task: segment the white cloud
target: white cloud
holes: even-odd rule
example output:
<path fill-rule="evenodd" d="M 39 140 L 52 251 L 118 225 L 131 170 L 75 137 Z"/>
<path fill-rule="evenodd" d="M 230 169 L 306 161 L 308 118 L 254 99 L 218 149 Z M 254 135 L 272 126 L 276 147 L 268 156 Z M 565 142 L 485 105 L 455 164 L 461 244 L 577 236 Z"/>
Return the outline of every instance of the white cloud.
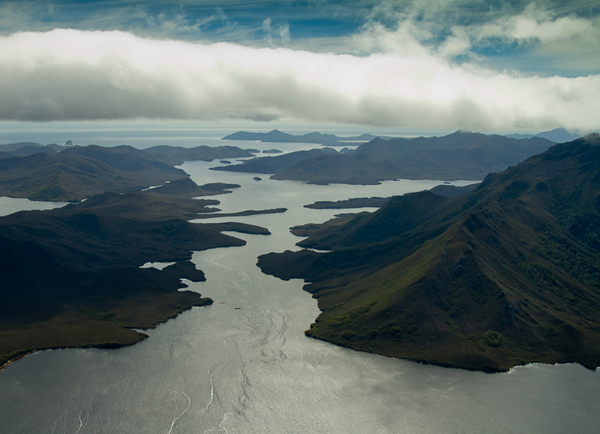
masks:
<path fill-rule="evenodd" d="M 277 33 L 282 43 L 286 44 L 289 43 L 290 39 L 290 35 L 289 24 L 285 23 L 285 24 L 280 25 L 277 30 Z"/>
<path fill-rule="evenodd" d="M 543 47 L 554 46 L 579 48 L 584 46 L 597 48 L 600 44 L 600 21 L 598 17 L 591 19 L 570 15 L 557 17 L 550 11 L 532 3 L 519 14 L 500 13 L 485 23 L 447 27 L 431 16 L 439 14 L 438 19 L 443 18 L 439 9 L 441 3 L 434 2 L 427 12 L 418 8 L 421 3 L 417 2 L 411 10 L 400 13 L 395 11 L 385 4 L 373 9 L 378 12 L 377 19 L 369 20 L 360 33 L 353 36 L 348 44 L 351 51 L 364 53 L 381 52 L 393 52 L 399 54 L 422 48 L 436 49 L 439 55 L 449 59 L 459 56 L 479 57 L 475 54 L 479 48 L 490 47 L 497 51 L 514 49 L 513 45 Z M 393 26 L 384 26 L 379 15 L 386 15 Z M 423 13 L 431 17 L 423 21 Z M 450 33 L 440 39 L 440 34 Z M 421 6 L 429 3 L 425 0 Z M 415 16 L 422 17 L 418 21 Z"/>
<path fill-rule="evenodd" d="M 473 54 L 473 51 L 483 47 L 491 47 L 495 50 L 500 51 L 515 44 L 523 48 L 530 48 L 534 51 L 554 52 L 554 57 L 568 56 L 573 50 L 585 50 L 597 53 L 600 42 L 600 22 L 598 18 L 588 19 L 572 15 L 557 17 L 547 10 L 538 7 L 532 3 L 526 8 L 522 14 L 503 16 L 487 23 L 470 26 L 456 26 L 452 28 L 451 34 L 439 47 L 440 54 L 451 57 L 468 54 Z"/>
<path fill-rule="evenodd" d="M 479 40 L 497 38 L 505 40 L 509 43 L 515 41 L 521 43 L 536 41 L 546 43 L 574 38 L 593 39 L 597 41 L 600 36 L 600 28 L 594 25 L 593 21 L 575 16 L 566 16 L 554 18 L 552 13 L 546 10 L 538 8 L 533 2 L 526 9 L 523 14 L 504 17 L 494 22 L 475 27 L 472 31 Z"/>
<path fill-rule="evenodd" d="M 600 128 L 600 111 L 596 109 L 600 94 L 600 75 L 577 78 L 555 77 L 521 77 L 507 73 L 500 73 L 472 64 L 454 65 L 407 33 L 394 41 L 398 50 L 365 56 L 314 53 L 280 48 L 253 48 L 223 43 L 207 45 L 187 42 L 143 39 L 124 32 L 88 32 L 73 30 L 56 30 L 45 33 L 17 33 L 0 39 L 0 119 L 36 121 L 152 118 L 209 120 L 224 119 L 244 119 L 263 120 L 286 119 L 368 125 L 471 129 L 483 131 L 562 126 L 587 130 Z"/>
<path fill-rule="evenodd" d="M 290 37 L 289 24 L 285 23 L 284 24 L 280 24 L 275 28 L 273 28 L 272 23 L 272 19 L 269 17 L 263 21 L 261 28 L 265 36 L 265 40 L 270 47 L 276 45 L 273 36 L 274 32 L 279 41 L 284 44 L 289 43 Z"/>

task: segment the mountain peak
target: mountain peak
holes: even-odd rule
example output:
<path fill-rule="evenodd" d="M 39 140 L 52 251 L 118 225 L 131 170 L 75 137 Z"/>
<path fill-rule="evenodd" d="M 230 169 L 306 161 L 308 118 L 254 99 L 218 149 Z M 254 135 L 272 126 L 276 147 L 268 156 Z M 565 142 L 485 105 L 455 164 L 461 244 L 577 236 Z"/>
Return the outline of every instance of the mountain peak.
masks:
<path fill-rule="evenodd" d="M 591 133 L 583 137 L 583 140 L 590 143 L 590 144 L 599 145 L 600 145 L 600 134 L 596 132 L 592 133 Z"/>

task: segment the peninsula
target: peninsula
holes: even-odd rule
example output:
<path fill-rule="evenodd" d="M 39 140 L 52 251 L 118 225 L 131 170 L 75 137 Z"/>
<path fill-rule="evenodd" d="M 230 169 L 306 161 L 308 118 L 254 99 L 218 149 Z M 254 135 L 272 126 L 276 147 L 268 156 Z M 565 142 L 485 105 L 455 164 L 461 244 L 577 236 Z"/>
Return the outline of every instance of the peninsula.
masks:
<path fill-rule="evenodd" d="M 548 150 L 500 173 L 488 175 L 476 190 L 454 197 L 441 196 L 429 191 L 391 198 L 379 211 L 351 216 L 346 215 L 320 225 L 307 225 L 291 229 L 295 234 L 309 237 L 297 244 L 303 247 L 329 251 L 324 254 L 309 250 L 262 255 L 257 263 L 263 271 L 284 279 L 302 278 L 309 282 L 304 288 L 317 299 L 322 312 L 306 335 L 358 350 L 445 366 L 492 372 L 505 371 L 516 365 L 534 362 L 555 363 L 577 362 L 591 369 L 600 365 L 600 243 L 598 239 L 600 224 L 600 135 L 592 134 L 572 142 L 555 145 Z"/>

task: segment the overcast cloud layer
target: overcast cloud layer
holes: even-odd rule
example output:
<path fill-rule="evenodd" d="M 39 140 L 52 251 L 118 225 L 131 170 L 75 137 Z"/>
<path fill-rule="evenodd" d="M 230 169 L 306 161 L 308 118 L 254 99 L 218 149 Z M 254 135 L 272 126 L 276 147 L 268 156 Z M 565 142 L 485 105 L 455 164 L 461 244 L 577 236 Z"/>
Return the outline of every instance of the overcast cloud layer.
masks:
<path fill-rule="evenodd" d="M 40 32 L 17 32 L 0 37 L 0 119 L 38 121 L 153 118 L 213 120 L 220 119 L 246 119 L 264 121 L 278 119 L 381 126 L 403 126 L 433 128 L 458 128 L 483 131 L 564 127 L 585 130 L 600 129 L 600 74 L 594 73 L 576 77 L 527 75 L 491 67 L 481 53 L 487 49 L 499 50 L 503 47 L 535 45 L 538 54 L 576 45 L 582 53 L 580 60 L 588 70 L 593 70 L 599 58 L 600 30 L 597 17 L 558 16 L 530 5 L 517 15 L 504 15 L 490 22 L 451 26 L 441 38 L 433 26 L 418 25 L 414 18 L 389 9 L 386 16 L 397 24 L 387 25 L 380 20 L 368 20 L 359 30 L 336 41 L 336 51 L 290 49 L 290 28 L 269 19 L 263 21 L 261 27 L 265 35 L 261 49 L 252 44 L 199 42 L 144 38 L 125 31 L 93 31 L 62 29 Z M 387 13 L 383 5 L 378 12 Z"/>

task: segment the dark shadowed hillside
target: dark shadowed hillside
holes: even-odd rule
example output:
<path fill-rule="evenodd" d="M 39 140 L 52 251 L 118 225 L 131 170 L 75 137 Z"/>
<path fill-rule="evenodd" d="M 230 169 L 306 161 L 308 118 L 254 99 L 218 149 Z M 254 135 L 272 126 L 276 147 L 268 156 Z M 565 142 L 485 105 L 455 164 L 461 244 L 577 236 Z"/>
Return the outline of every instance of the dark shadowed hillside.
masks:
<path fill-rule="evenodd" d="M 215 184 L 199 187 L 191 181 L 174 181 L 168 190 L 125 193 L 103 193 L 80 203 L 49 211 L 20 212 L 0 218 L 0 349 L 0 364 L 34 349 L 88 346 L 115 347 L 134 343 L 146 337 L 132 328 L 150 328 L 192 307 L 210 304 L 212 300 L 200 298 L 200 293 L 180 291 L 182 278 L 198 281 L 205 279 L 203 273 L 190 262 L 192 252 L 212 248 L 244 245 L 244 241 L 221 233 L 221 231 L 234 231 L 268 235 L 267 229 L 240 223 L 192 224 L 187 221 L 200 213 L 218 210 L 207 205 L 217 205 L 219 201 L 190 199 L 200 191 L 208 191 L 211 195 L 235 185 Z M 171 262 L 175 263 L 161 271 L 151 268 L 139 268 L 147 262 Z"/>
<path fill-rule="evenodd" d="M 600 138 L 597 134 L 556 146 L 501 173 L 489 175 L 475 191 L 455 198 L 441 197 L 427 191 L 394 198 L 374 214 L 362 214 L 354 218 L 342 217 L 322 225 L 308 225 L 293 229 L 296 234 L 310 237 L 300 245 L 333 251 L 319 254 L 312 251 L 290 252 L 261 256 L 258 263 L 264 271 L 284 278 L 301 277 L 311 282 L 304 287 L 318 299 L 322 313 L 306 335 L 360 350 L 443 365 L 488 371 L 506 370 L 515 365 L 531 362 L 577 362 L 591 368 L 600 365 Z"/>

